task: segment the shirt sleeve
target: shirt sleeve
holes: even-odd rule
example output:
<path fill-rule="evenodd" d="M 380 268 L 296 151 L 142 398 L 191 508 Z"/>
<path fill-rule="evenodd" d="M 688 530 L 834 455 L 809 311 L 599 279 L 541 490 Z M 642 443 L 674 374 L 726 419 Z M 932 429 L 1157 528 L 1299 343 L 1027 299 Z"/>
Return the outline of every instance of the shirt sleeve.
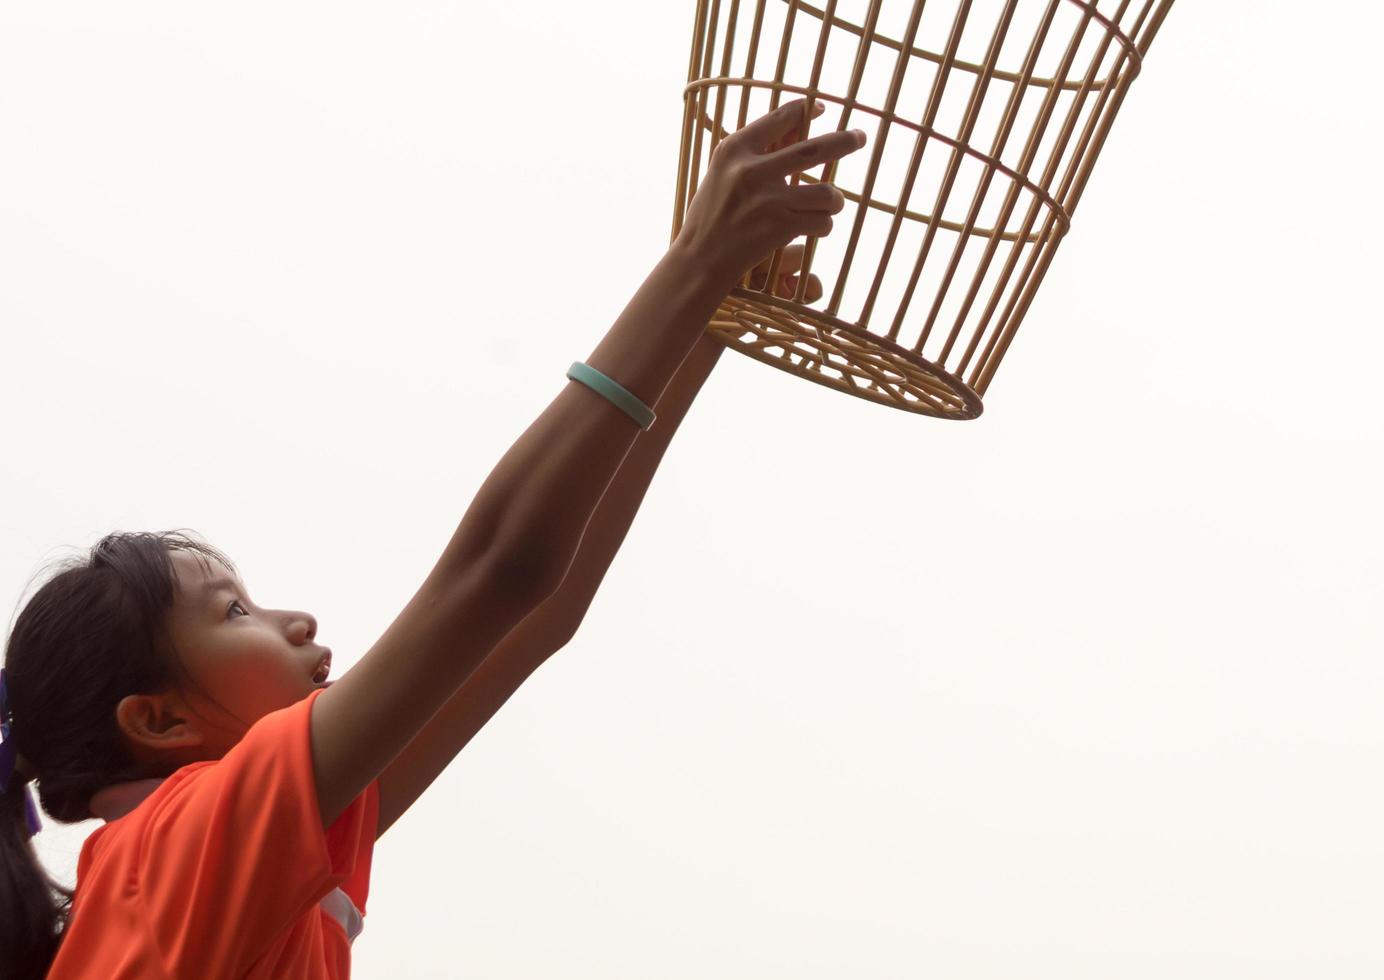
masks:
<path fill-rule="evenodd" d="M 139 858 L 139 890 L 148 910 L 154 940 L 172 971 L 214 968 L 216 975 L 242 975 L 279 935 L 338 885 L 346 891 L 363 914 L 378 813 L 378 780 L 374 781 L 323 831 L 311 755 L 309 714 L 321 688 L 295 704 L 262 716 L 222 759 L 190 769 L 149 818 Z"/>

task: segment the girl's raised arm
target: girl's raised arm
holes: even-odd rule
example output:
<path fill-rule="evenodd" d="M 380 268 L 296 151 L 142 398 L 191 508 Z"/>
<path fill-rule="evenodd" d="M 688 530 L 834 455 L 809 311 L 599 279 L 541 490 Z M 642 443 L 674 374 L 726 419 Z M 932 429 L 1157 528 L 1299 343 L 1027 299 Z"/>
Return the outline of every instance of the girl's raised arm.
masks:
<path fill-rule="evenodd" d="M 356 665 L 316 699 L 311 716 L 312 751 L 324 829 L 391 763 L 503 638 L 560 585 L 577 552 L 588 521 L 640 431 L 629 415 L 586 385 L 571 381 L 504 455 L 480 489 L 434 569 L 394 623 Z M 720 142 L 677 238 L 586 363 L 615 381 L 647 405 L 654 405 L 731 287 L 764 257 L 802 234 L 825 235 L 845 201 L 830 183 L 788 187 L 784 178 L 840 158 L 863 146 L 863 134 L 834 132 L 766 154 L 764 150 L 795 129 L 806 131 L 805 100 L 797 100 L 761 118 Z"/>

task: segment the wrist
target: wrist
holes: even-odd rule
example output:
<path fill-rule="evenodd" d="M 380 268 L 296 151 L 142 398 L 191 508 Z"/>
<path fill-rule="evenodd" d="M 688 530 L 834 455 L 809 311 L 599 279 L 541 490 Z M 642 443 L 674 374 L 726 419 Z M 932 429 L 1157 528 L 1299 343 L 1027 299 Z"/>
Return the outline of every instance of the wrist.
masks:
<path fill-rule="evenodd" d="M 694 248 L 678 239 L 669 247 L 666 258 L 677 267 L 681 275 L 700 291 L 704 290 L 722 297 L 728 294 L 738 284 L 743 273 L 727 269 L 723 263 L 718 262 L 703 249 Z"/>

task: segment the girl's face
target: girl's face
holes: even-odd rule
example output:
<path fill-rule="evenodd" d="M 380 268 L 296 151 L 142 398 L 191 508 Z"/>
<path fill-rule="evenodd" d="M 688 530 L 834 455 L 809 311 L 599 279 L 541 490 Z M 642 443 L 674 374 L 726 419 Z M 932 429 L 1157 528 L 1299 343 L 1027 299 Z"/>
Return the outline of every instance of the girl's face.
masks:
<path fill-rule="evenodd" d="M 128 695 L 117 708 L 117 717 L 137 758 L 170 772 L 187 763 L 221 758 L 260 717 L 301 700 L 317 687 L 313 677 L 328 649 L 312 642 L 318 627 L 314 616 L 297 610 L 264 609 L 254 604 L 240 579 L 212 560 L 208 570 L 189 552 L 175 551 L 171 554 L 177 580 L 173 607 L 168 614 L 168 631 L 190 680 L 173 690 L 151 695 Z"/>

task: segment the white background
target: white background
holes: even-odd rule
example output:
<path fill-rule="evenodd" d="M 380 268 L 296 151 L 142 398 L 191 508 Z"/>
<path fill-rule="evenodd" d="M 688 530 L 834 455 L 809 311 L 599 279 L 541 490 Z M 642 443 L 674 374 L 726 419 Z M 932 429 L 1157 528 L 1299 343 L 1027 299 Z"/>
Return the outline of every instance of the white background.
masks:
<path fill-rule="evenodd" d="M 560 978 L 1374 978 L 1384 973 L 1381 602 L 1384 598 L 1384 438 L 1380 400 L 1378 15 L 1371 4 L 1186 4 L 1174 7 L 1131 90 L 1057 257 L 974 422 L 942 422 L 841 395 L 728 351 L 687 419 L 577 638 L 534 675 L 377 848 L 366 929 L 353 950 L 357 977 Z M 0 597 L 11 614 L 40 566 L 113 530 L 193 529 L 236 559 L 258 604 L 312 610 L 342 673 L 372 644 L 420 584 L 490 470 L 597 344 L 668 245 L 693 3 L 293 3 L 9 3 L 0 8 L 0 493 Z M 69 885 L 88 825 L 45 820 L 40 856 Z"/>

